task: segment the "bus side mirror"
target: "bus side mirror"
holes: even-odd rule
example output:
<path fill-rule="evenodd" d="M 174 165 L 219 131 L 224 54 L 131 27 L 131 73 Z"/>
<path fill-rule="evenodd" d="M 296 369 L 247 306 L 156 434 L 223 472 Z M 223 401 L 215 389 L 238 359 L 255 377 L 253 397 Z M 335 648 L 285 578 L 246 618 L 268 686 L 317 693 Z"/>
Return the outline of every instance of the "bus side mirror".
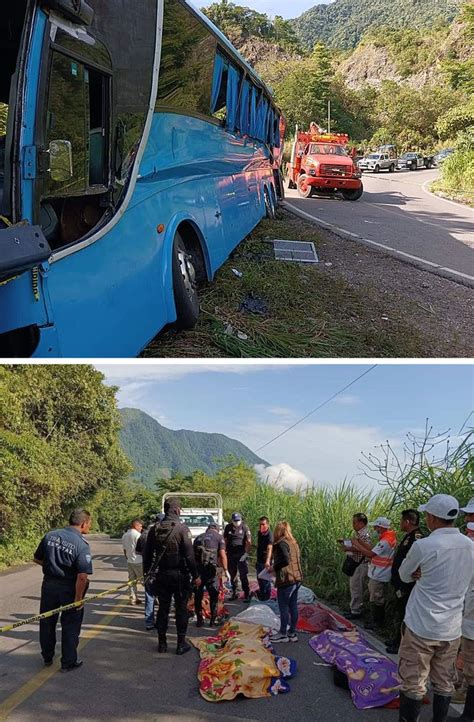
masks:
<path fill-rule="evenodd" d="M 70 141 L 66 140 L 52 140 L 49 145 L 49 170 L 52 181 L 63 182 L 69 179 L 73 176 L 72 152 L 72 146 Z"/>

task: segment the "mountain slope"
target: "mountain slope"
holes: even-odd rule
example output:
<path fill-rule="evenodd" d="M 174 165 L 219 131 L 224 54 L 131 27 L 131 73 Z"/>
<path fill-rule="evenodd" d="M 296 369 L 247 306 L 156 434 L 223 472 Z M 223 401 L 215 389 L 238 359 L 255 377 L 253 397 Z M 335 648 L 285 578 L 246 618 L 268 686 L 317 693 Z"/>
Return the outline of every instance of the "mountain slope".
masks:
<path fill-rule="evenodd" d="M 171 430 L 161 425 L 153 418 L 139 409 L 125 408 L 120 410 L 122 421 L 120 439 L 122 447 L 134 466 L 133 478 L 152 488 L 154 482 L 159 475 L 166 477 L 175 471 L 187 474 L 199 469 L 211 475 L 218 468 L 213 460 L 232 454 L 238 459 L 244 460 L 251 464 L 266 463 L 243 444 L 222 434 L 198 432 L 186 430 Z"/>
<path fill-rule="evenodd" d="M 438 20 L 452 21 L 461 5 L 460 0 L 371 0 L 336 0 L 329 5 L 316 5 L 291 22 L 299 37 L 306 46 L 312 47 L 318 39 L 330 45 L 341 48 L 353 48 L 370 28 L 384 26 L 395 28 L 412 28 L 431 27 Z"/>

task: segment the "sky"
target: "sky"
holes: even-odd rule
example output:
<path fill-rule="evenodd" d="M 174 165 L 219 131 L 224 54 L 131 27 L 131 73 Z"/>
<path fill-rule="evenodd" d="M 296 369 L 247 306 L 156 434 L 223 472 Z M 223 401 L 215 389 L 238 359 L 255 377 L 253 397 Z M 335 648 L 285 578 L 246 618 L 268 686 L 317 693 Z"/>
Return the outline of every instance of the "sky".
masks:
<path fill-rule="evenodd" d="M 138 364 L 97 365 L 108 383 L 120 387 L 117 396 L 120 407 L 128 406 L 141 409 L 169 428 L 221 433 L 241 441 L 271 466 L 267 470 L 260 469 L 264 477 L 284 479 L 286 486 L 335 485 L 346 479 L 359 487 L 373 488 L 375 484 L 363 474 L 360 462 L 362 452 L 370 453 L 387 440 L 399 451 L 408 432 L 422 433 L 427 417 L 436 431 L 443 432 L 450 428 L 455 437 L 474 407 L 474 366 L 458 364 L 380 364 L 323 408 L 280 438 L 259 451 L 260 447 L 367 370 L 371 364 L 265 364 L 227 363 L 223 365 L 186 363 L 148 364 L 142 361 Z"/>
<path fill-rule="evenodd" d="M 292 0 L 292 2 L 287 2 L 287 0 L 233 0 L 235 4 L 244 6 L 266 14 L 272 17 L 279 15 L 287 19 L 298 17 L 305 11 L 319 4 L 328 4 L 331 0 L 327 0 L 323 3 L 318 0 Z M 206 7 L 217 0 L 200 1 L 192 0 L 194 5 L 201 7 Z"/>

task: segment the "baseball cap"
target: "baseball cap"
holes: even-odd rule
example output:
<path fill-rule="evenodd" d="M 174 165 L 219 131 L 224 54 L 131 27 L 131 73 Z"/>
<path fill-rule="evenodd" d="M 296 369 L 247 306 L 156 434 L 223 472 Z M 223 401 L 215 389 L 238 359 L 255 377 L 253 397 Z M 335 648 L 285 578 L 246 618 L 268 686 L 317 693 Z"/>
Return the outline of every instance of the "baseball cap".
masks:
<path fill-rule="evenodd" d="M 466 524 L 468 531 L 474 531 L 474 522 L 470 522 Z"/>
<path fill-rule="evenodd" d="M 241 521 L 242 517 L 241 517 L 240 513 L 236 512 L 234 512 L 231 517 L 232 521 Z"/>
<path fill-rule="evenodd" d="M 449 520 L 454 519 L 458 516 L 459 510 L 459 503 L 453 496 L 445 494 L 436 494 L 429 499 L 426 503 L 419 506 L 418 511 L 423 512 L 427 512 L 442 519 Z"/>
<path fill-rule="evenodd" d="M 369 522 L 369 526 L 374 526 L 372 527 L 379 526 L 388 529 L 391 527 L 391 523 L 389 519 L 386 517 L 381 516 L 376 518 L 373 522 Z"/>
<path fill-rule="evenodd" d="M 468 502 L 466 506 L 462 508 L 460 508 L 460 511 L 466 513 L 470 514 L 474 513 L 474 497 L 472 497 Z"/>
<path fill-rule="evenodd" d="M 218 526 L 217 522 L 213 521 L 208 524 L 208 528 L 218 528 Z"/>
<path fill-rule="evenodd" d="M 181 503 L 179 499 L 175 498 L 171 498 L 167 500 L 166 500 L 164 504 L 164 509 L 165 513 L 175 512 L 181 509 Z"/>

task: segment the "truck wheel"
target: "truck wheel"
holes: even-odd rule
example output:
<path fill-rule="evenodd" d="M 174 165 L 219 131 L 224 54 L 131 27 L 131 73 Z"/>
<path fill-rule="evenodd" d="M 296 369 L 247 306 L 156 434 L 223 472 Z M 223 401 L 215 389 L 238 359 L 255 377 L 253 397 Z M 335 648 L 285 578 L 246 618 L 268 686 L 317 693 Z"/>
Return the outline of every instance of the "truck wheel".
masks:
<path fill-rule="evenodd" d="M 297 186 L 299 197 L 306 198 L 310 197 L 312 193 L 312 189 L 311 185 L 308 185 L 306 181 L 308 177 L 304 174 L 302 174 L 298 177 Z"/>
<path fill-rule="evenodd" d="M 389 172 L 391 173 L 395 171 L 395 165 L 393 164 L 391 164 L 389 168 Z"/>
<path fill-rule="evenodd" d="M 362 182 L 360 187 L 355 189 L 345 189 L 341 191 L 344 200 L 352 201 L 356 201 L 362 196 L 363 192 L 363 187 Z"/>
<path fill-rule="evenodd" d="M 376 165 L 373 172 L 375 173 L 379 173 L 380 171 L 380 166 L 378 165 Z"/>
<path fill-rule="evenodd" d="M 192 261 L 192 257 L 187 250 L 181 235 L 177 232 L 174 240 L 172 268 L 174 297 L 177 315 L 176 327 L 180 329 L 189 329 L 195 326 L 198 319 L 200 307 L 197 290 L 195 269 Z"/>

